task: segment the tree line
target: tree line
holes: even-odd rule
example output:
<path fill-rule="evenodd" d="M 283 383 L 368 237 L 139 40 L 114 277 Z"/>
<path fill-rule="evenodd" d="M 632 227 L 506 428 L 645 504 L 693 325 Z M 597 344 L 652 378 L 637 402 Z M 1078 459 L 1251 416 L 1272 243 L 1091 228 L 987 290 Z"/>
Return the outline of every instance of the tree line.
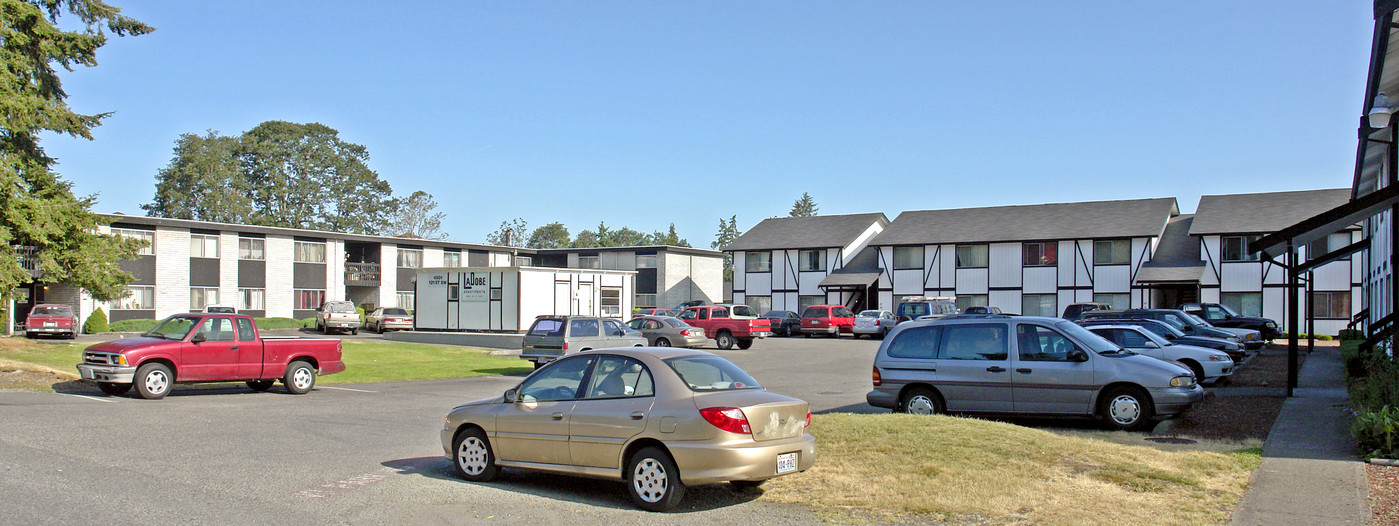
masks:
<path fill-rule="evenodd" d="M 523 218 L 516 218 L 502 223 L 498 229 L 487 236 L 487 243 L 494 245 L 542 249 L 665 245 L 683 247 L 691 247 L 687 240 L 679 236 L 673 222 L 665 232 L 658 231 L 648 234 L 624 226 L 620 228 L 610 228 L 602 221 L 595 228 L 583 230 L 571 237 L 568 227 L 559 222 L 553 222 L 532 230 L 528 229 L 528 224 Z"/>

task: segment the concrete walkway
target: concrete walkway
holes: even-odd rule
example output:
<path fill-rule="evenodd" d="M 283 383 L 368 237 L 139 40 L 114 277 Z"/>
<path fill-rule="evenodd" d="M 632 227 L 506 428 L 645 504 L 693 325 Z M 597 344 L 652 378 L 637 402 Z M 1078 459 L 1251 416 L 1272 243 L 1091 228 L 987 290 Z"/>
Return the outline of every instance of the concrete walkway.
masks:
<path fill-rule="evenodd" d="M 1232 525 L 1367 525 L 1370 520 L 1367 483 L 1364 464 L 1358 460 L 1348 429 L 1351 417 L 1345 406 L 1344 370 L 1337 348 L 1319 347 L 1306 360 L 1299 372 L 1299 383 L 1293 397 L 1286 400 L 1265 442 L 1262 466 L 1251 475 L 1250 486 L 1233 515 Z"/>

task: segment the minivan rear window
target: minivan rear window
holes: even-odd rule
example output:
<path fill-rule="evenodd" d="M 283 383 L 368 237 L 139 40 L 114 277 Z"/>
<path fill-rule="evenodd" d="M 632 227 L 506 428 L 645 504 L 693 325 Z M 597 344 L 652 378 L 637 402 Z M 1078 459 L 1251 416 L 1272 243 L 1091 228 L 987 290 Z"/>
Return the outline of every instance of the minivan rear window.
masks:
<path fill-rule="evenodd" d="M 829 309 L 822 307 L 809 307 L 803 311 L 802 318 L 823 318 L 828 316 Z"/>
<path fill-rule="evenodd" d="M 938 338 L 940 331 L 939 327 L 933 326 L 913 327 L 900 332 L 890 344 L 887 350 L 887 355 L 894 358 L 923 359 L 932 359 L 937 357 L 937 350 Z"/>
<path fill-rule="evenodd" d="M 535 336 L 550 336 L 559 337 L 563 336 L 564 330 L 564 324 L 562 320 L 554 319 L 540 319 L 535 321 L 528 334 Z"/>
<path fill-rule="evenodd" d="M 899 305 L 899 316 L 914 317 L 914 318 L 930 314 L 929 313 L 929 304 L 925 303 L 907 303 Z"/>
<path fill-rule="evenodd" d="M 939 357 L 941 359 L 968 360 L 1006 360 L 1008 356 L 1008 342 L 1005 325 L 951 325 L 943 327 Z"/>

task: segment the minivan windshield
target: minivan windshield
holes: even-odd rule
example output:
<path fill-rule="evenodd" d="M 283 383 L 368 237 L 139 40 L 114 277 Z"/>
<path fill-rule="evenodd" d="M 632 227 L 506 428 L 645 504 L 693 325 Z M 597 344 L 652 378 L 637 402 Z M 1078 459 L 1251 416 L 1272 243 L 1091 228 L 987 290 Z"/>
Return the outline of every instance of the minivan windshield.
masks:
<path fill-rule="evenodd" d="M 1072 322 L 1065 320 L 1055 324 L 1055 327 L 1089 348 L 1092 352 L 1099 353 L 1112 353 L 1122 350 L 1119 346 Z"/>
<path fill-rule="evenodd" d="M 152 329 L 141 336 L 175 340 L 183 340 L 198 322 L 200 318 L 194 317 L 188 317 L 177 316 L 168 318 Z"/>

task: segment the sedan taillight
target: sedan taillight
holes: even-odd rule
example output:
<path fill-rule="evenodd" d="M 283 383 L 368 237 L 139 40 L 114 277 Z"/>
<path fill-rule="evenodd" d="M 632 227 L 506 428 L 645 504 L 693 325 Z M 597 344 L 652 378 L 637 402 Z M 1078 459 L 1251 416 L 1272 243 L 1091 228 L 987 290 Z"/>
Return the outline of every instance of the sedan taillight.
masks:
<path fill-rule="evenodd" d="M 804 423 L 804 427 L 808 428 L 810 427 L 812 415 L 810 411 L 809 410 Z"/>
<path fill-rule="evenodd" d="M 713 407 L 700 409 L 701 416 L 711 424 L 722 430 L 737 434 L 751 434 L 751 428 L 745 414 L 741 409 L 732 407 Z"/>

